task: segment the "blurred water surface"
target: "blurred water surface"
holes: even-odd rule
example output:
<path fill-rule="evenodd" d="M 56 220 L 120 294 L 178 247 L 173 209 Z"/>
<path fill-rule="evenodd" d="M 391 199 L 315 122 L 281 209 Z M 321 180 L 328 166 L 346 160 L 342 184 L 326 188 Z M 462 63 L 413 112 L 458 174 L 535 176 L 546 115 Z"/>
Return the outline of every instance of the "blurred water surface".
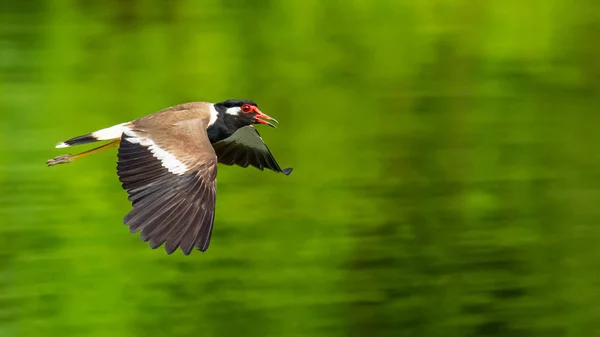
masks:
<path fill-rule="evenodd" d="M 600 99 L 600 3 L 560 0 L 524 2 L 515 0 L 299 1 L 27 1 L 5 0 L 0 5 L 0 239 L 0 336 L 528 336 L 600 336 L 599 220 L 600 185 L 597 154 Z M 46 168 L 45 160 L 64 152 L 53 148 L 57 142 L 187 101 L 218 101 L 230 98 L 251 98 L 282 124 L 277 130 L 260 128 L 261 134 L 282 166 L 295 167 L 291 176 L 225 166 L 219 168 L 217 213 L 211 246 L 206 253 L 165 255 L 162 249 L 152 250 L 121 223 L 130 206 L 115 174 L 116 151 L 109 151 L 68 165 Z"/>

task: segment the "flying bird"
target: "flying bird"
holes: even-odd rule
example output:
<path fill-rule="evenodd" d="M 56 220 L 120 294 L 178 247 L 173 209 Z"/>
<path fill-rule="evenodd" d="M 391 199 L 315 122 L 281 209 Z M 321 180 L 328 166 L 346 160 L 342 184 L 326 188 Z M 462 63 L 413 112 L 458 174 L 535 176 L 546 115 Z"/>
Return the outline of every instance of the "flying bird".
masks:
<path fill-rule="evenodd" d="M 188 256 L 195 247 L 204 253 L 210 244 L 215 212 L 217 163 L 244 167 L 253 166 L 261 170 L 266 168 L 289 176 L 293 168 L 281 168 L 252 124 L 263 124 L 275 127 L 271 122 L 278 123 L 275 119 L 261 112 L 256 103 L 250 100 L 227 100 L 219 103 L 201 102 L 191 102 L 170 107 L 132 121 L 120 124 L 67 140 L 58 144 L 55 148 L 63 148 L 100 141 L 110 141 L 102 146 L 74 155 L 68 154 L 59 156 L 47 161 L 48 166 L 66 163 L 112 147 L 118 147 L 117 175 L 133 207 L 123 220 L 132 234 L 141 230 L 140 238 L 155 249 L 163 245 L 168 255 L 179 249 Z"/>

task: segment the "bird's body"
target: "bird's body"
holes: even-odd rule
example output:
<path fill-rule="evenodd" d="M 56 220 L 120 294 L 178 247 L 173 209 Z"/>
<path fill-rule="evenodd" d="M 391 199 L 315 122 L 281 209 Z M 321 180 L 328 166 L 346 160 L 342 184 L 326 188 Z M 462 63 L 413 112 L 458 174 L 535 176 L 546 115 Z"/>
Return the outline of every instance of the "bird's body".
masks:
<path fill-rule="evenodd" d="M 281 169 L 258 133 L 252 124 L 272 124 L 266 121 L 274 119 L 262 113 L 254 102 L 242 100 L 230 100 L 219 103 L 199 102 L 180 104 L 134 120 L 70 139 L 56 146 L 60 148 L 106 140 L 111 143 L 78 155 L 63 155 L 48 161 L 49 166 L 67 162 L 111 146 L 118 146 L 117 174 L 132 203 L 133 208 L 123 219 L 133 233 L 141 230 L 141 240 L 150 241 L 151 248 L 156 248 L 164 244 L 169 255 L 179 247 L 187 256 L 195 246 L 202 251 L 207 250 L 210 240 L 215 212 L 217 164 L 238 165 L 244 167 L 251 165 L 262 170 L 266 168 L 289 175 L 292 169 Z"/>

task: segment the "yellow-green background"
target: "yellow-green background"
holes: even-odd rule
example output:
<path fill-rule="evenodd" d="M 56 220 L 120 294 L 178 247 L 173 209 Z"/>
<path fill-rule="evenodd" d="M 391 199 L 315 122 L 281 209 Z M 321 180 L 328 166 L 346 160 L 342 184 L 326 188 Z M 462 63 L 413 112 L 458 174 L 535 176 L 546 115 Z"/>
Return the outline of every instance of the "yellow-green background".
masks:
<path fill-rule="evenodd" d="M 0 336 L 409 336 L 600 337 L 600 183 L 598 146 L 600 114 L 600 3 L 596 0 L 348 0 L 267 0 L 145 1 L 3 0 L 0 11 Z M 47 168 L 44 161 L 66 151 L 53 148 L 57 142 L 183 102 L 199 100 L 218 101 L 230 98 L 250 98 L 282 124 L 279 129 L 259 128 L 280 164 L 296 168 L 291 176 L 234 167 L 219 167 L 217 212 L 211 247 L 204 253 L 166 255 L 162 249 L 152 250 L 121 223 L 130 206 L 115 174 L 116 150 L 63 166 Z"/>

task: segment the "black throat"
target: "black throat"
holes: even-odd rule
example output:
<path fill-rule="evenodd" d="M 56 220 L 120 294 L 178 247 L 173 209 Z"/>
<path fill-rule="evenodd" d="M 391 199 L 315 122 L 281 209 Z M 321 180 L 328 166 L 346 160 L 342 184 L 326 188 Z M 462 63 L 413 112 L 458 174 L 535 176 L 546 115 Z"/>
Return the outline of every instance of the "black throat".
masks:
<path fill-rule="evenodd" d="M 236 131 L 241 127 L 245 126 L 246 124 L 242 122 L 235 116 L 228 114 L 225 112 L 227 108 L 220 103 L 213 105 L 219 113 L 218 117 L 212 125 L 207 128 L 207 134 L 211 144 L 227 138 L 231 136 Z"/>

